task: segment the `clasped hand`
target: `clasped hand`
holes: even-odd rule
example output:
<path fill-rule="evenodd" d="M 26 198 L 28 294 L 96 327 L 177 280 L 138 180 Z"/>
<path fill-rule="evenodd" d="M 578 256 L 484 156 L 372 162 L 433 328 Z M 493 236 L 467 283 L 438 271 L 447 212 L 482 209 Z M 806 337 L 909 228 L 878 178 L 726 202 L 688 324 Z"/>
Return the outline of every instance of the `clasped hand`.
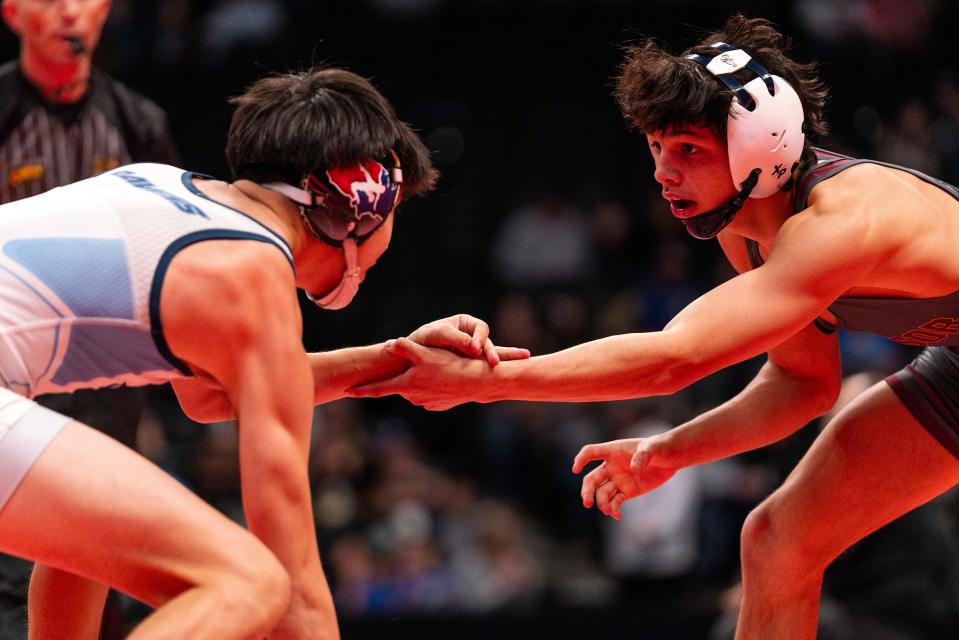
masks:
<path fill-rule="evenodd" d="M 424 324 L 407 337 L 386 341 L 387 353 L 408 360 L 410 366 L 406 371 L 392 378 L 352 388 L 347 393 L 353 397 L 379 397 L 396 393 L 415 404 L 430 410 L 444 410 L 465 402 L 482 399 L 475 395 L 478 379 L 502 361 L 529 358 L 528 349 L 495 346 L 489 338 L 489 327 L 486 322 L 465 313 Z"/>

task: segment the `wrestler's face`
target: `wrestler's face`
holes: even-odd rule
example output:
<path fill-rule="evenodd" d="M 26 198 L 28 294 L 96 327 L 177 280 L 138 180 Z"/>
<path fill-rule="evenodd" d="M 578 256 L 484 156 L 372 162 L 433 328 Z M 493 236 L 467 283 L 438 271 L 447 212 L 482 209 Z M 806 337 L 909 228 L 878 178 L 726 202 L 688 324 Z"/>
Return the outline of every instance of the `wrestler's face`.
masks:
<path fill-rule="evenodd" d="M 367 271 L 375 265 L 378 260 L 385 252 L 389 246 L 392 237 L 393 225 L 395 217 L 395 210 L 379 228 L 358 247 L 358 262 L 361 269 L 361 273 L 360 277 L 361 281 L 365 278 Z"/>
<path fill-rule="evenodd" d="M 333 247 L 308 233 L 312 247 L 313 254 L 308 264 L 297 266 L 297 286 L 310 292 L 317 297 L 321 297 L 338 285 L 342 277 L 345 266 L 345 261 L 342 248 Z M 395 212 L 357 248 L 357 265 L 360 269 L 359 281 L 362 283 L 368 272 L 388 248 L 391 240 L 395 215 Z"/>
<path fill-rule="evenodd" d="M 82 56 L 89 56 L 98 43 L 102 28 L 110 9 L 111 0 L 3 0 L 2 8 L 4 19 L 9 27 L 20 37 L 24 53 L 51 64 L 65 64 L 79 57 L 70 40 L 78 40 L 83 46 Z"/>
<path fill-rule="evenodd" d="M 662 187 L 662 197 L 668 201 L 673 215 L 678 218 L 688 218 L 708 211 L 722 204 L 737 193 L 730 174 L 726 144 L 706 128 L 694 126 L 685 127 L 646 135 L 655 166 L 654 178 Z"/>

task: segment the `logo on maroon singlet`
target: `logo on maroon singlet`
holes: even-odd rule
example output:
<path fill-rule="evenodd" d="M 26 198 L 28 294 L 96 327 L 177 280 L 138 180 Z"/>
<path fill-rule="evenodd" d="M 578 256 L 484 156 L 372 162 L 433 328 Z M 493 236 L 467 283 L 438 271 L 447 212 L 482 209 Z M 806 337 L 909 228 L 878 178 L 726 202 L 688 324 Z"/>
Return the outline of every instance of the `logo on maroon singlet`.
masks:
<path fill-rule="evenodd" d="M 941 317 L 930 320 L 919 327 L 905 332 L 897 337 L 889 337 L 894 341 L 909 346 L 925 346 L 939 342 L 951 336 L 959 333 L 959 318 Z"/>

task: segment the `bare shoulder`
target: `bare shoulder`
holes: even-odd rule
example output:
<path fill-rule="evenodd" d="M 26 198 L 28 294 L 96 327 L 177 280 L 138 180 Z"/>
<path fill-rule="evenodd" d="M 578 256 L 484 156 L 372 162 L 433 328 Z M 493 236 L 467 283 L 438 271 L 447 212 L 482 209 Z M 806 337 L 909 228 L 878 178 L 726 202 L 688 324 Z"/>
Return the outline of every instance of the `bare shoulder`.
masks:
<path fill-rule="evenodd" d="M 957 205 L 955 199 L 938 187 L 931 184 L 906 171 L 873 163 L 863 163 L 851 167 L 820 183 L 810 193 L 808 204 L 811 210 L 832 220 L 839 218 L 851 218 L 850 223 L 860 223 L 867 220 L 887 225 L 886 232 L 891 233 L 898 229 L 911 233 L 911 226 L 935 222 L 924 215 L 914 215 L 926 209 L 930 212 Z"/>
<path fill-rule="evenodd" d="M 936 199 L 947 194 L 904 171 L 879 165 L 864 163 L 849 168 L 817 185 L 810 195 L 807 208 L 787 220 L 778 232 L 769 255 L 769 262 L 778 262 L 785 267 L 800 265 L 802 275 L 826 285 L 847 286 L 847 292 L 860 286 L 889 295 L 893 292 L 927 293 L 933 289 L 927 284 L 917 287 L 916 278 L 925 274 L 931 280 L 943 253 L 932 246 L 946 234 L 959 232 L 959 225 L 943 221 L 947 213 Z M 919 263 L 927 257 L 925 266 Z"/>
<path fill-rule="evenodd" d="M 256 336 L 277 328 L 299 335 L 299 314 L 293 270 L 284 253 L 270 243 L 247 240 L 209 240 L 183 249 L 171 262 L 166 274 L 160 298 L 160 314 L 164 334 L 174 354 L 188 362 L 200 363 L 217 344 L 228 350 L 253 342 Z"/>
<path fill-rule="evenodd" d="M 810 194 L 806 209 L 786 222 L 778 235 L 776 244 L 797 242 L 801 244 L 813 243 L 824 248 L 832 248 L 850 255 L 886 250 L 896 242 L 897 231 L 902 231 L 903 191 L 909 186 L 902 180 L 903 173 L 880 165 L 865 163 L 849 168 L 817 185 Z"/>
<path fill-rule="evenodd" d="M 180 251 L 173 259 L 167 271 L 164 291 L 168 291 L 176 298 L 199 301 L 206 300 L 229 304 L 234 300 L 241 301 L 249 298 L 266 299 L 295 287 L 292 268 L 284 253 L 270 243 L 244 239 L 232 240 L 211 240 L 194 244 Z"/>
<path fill-rule="evenodd" d="M 807 203 L 807 211 L 818 217 L 834 218 L 839 217 L 850 218 L 850 213 L 875 210 L 875 204 L 882 201 L 883 197 L 889 189 L 890 169 L 879 165 L 864 163 L 849 168 L 817 184 L 810 193 Z"/>

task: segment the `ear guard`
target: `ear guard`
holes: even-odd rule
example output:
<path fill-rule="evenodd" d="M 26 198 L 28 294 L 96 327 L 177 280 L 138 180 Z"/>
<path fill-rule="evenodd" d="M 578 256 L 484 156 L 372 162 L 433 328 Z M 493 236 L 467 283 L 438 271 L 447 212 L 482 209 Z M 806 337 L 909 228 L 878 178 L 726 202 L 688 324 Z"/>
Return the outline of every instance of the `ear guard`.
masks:
<path fill-rule="evenodd" d="M 353 165 L 314 170 L 305 175 L 299 188 L 285 183 L 274 182 L 262 185 L 286 196 L 301 206 L 301 212 L 305 222 L 313 234 L 332 246 L 341 247 L 347 238 L 353 238 L 358 246 L 382 225 L 399 204 L 402 193 L 402 172 L 398 156 L 390 148 L 390 159 L 383 162 L 368 159 Z"/>
<path fill-rule="evenodd" d="M 727 122 L 727 144 L 731 178 L 739 189 L 755 169 L 759 171 L 758 180 L 748 197 L 763 198 L 774 194 L 788 182 L 794 167 L 801 157 L 805 138 L 802 130 L 804 115 L 800 99 L 789 83 L 781 77 L 770 74 L 745 51 L 721 42 L 711 45 L 721 52 L 712 58 L 695 54 L 686 57 L 702 65 L 734 93 Z M 751 70 L 757 77 L 743 85 L 731 74 L 744 68 Z"/>

